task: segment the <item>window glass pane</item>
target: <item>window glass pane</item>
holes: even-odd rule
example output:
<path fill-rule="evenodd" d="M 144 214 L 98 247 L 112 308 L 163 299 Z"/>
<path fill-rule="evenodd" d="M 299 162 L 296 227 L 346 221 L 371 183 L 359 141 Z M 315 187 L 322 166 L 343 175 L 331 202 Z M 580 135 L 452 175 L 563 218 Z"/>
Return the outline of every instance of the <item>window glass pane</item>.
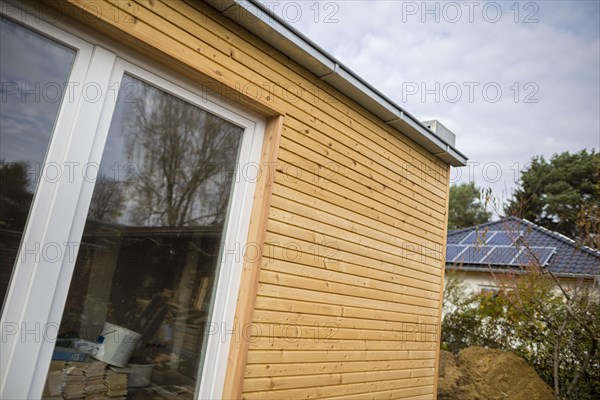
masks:
<path fill-rule="evenodd" d="M 243 129 L 135 78 L 124 75 L 104 151 L 65 309 L 46 387 L 46 396 L 68 393 L 71 399 L 92 393 L 98 397 L 123 396 L 130 398 L 192 398 L 200 368 L 202 348 L 212 305 L 212 297 L 217 274 L 226 218 Z M 81 369 L 83 378 L 69 378 L 68 371 Z M 64 359 L 87 359 L 84 363 L 65 365 Z M 52 382 L 67 382 L 60 390 Z"/>
<path fill-rule="evenodd" d="M 63 96 L 65 87 L 75 56 L 75 51 L 8 19 L 0 17 L 0 298 L 4 300 L 36 187 L 40 179 L 40 173 Z"/>

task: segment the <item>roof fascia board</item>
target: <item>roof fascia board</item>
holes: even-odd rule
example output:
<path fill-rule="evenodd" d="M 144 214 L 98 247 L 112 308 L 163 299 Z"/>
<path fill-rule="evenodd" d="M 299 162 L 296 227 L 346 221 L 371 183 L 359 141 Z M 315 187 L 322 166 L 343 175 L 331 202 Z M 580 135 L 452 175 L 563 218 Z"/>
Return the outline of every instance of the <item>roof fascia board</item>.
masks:
<path fill-rule="evenodd" d="M 279 50 L 286 49 L 283 53 L 320 77 L 332 73 L 335 68 L 335 62 L 325 55 L 322 50 L 305 38 L 299 35 L 288 25 L 258 3 L 247 0 L 229 0 L 225 3 L 231 5 L 221 11 L 223 15 L 233 20 Z M 210 4 L 221 10 L 224 6 L 222 0 L 205 0 Z"/>
<path fill-rule="evenodd" d="M 383 120 L 389 125 L 418 143 L 445 162 L 456 167 L 466 165 L 467 157 L 438 136 L 419 121 L 373 87 L 309 39 L 290 26 L 284 21 L 264 6 L 255 0 L 204 0 L 221 13 L 255 34 L 332 86 L 351 98 Z"/>

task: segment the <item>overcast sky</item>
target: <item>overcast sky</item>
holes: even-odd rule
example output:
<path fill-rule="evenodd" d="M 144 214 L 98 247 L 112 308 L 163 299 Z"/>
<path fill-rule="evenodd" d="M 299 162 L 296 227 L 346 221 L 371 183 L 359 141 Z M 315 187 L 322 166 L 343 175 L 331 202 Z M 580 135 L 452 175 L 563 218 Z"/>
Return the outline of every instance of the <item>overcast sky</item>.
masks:
<path fill-rule="evenodd" d="M 394 1 L 272 1 L 262 0 L 264 4 L 420 120 L 438 119 L 457 135 L 456 147 L 469 157 L 469 167 L 453 171 L 452 182 L 474 180 L 480 187 L 492 187 L 498 198 L 505 199 L 514 185 L 516 171 L 537 154 L 549 157 L 558 152 L 598 149 L 600 145 L 600 1 L 561 1 L 507 2 L 469 1 L 448 2 Z"/>

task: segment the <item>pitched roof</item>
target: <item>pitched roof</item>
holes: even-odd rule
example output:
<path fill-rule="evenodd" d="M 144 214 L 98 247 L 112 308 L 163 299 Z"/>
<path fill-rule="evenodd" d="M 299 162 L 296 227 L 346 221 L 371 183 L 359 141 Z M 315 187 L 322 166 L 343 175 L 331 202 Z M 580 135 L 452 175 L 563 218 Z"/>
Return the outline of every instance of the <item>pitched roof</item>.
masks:
<path fill-rule="evenodd" d="M 513 238 L 520 233 L 523 242 L 532 248 L 553 248 L 548 254 L 552 254 L 543 267 L 559 276 L 590 277 L 600 274 L 600 251 L 584 246 L 577 245 L 575 241 L 557 232 L 551 231 L 527 220 L 514 217 L 507 217 L 500 220 L 463 229 L 448 231 L 447 246 L 458 245 L 468 236 L 472 238 L 476 235 L 481 238 L 484 232 L 513 232 L 517 235 L 507 235 Z M 472 270 L 487 270 L 491 266 L 483 263 L 467 262 L 458 263 L 460 257 L 453 257 L 448 250 L 446 260 L 446 267 L 451 269 Z M 496 262 L 491 267 L 497 270 L 514 270 L 515 265 L 505 261 L 503 262 Z M 479 243 L 479 247 L 494 247 L 490 245 Z"/>

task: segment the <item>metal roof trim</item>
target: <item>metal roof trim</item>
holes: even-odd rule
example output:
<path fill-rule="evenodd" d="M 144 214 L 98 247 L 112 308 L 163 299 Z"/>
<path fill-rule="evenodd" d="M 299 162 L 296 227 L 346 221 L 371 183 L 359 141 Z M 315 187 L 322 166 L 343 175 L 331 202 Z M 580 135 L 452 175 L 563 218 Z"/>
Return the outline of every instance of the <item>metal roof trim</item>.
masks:
<path fill-rule="evenodd" d="M 445 162 L 453 166 L 466 166 L 467 157 L 428 128 L 414 117 L 328 53 L 256 0 L 204 0 L 221 13 L 257 35 L 322 79 L 353 99 L 400 132 L 414 140 Z M 402 131 L 397 125 L 407 129 Z M 389 119 L 395 115 L 396 119 Z"/>

